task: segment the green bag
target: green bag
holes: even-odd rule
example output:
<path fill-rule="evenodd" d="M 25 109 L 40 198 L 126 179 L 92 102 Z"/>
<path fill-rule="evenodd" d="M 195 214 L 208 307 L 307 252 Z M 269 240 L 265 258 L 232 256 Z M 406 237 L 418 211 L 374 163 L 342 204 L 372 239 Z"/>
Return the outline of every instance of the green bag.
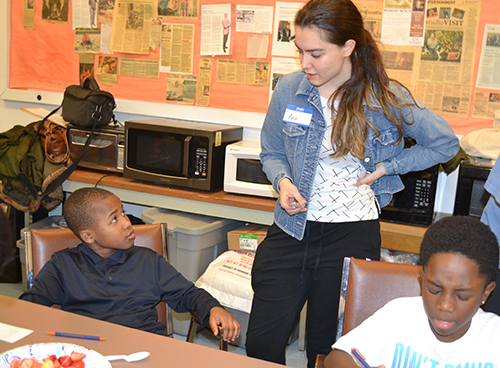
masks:
<path fill-rule="evenodd" d="M 48 186 L 67 169 L 67 163 L 61 164 L 53 164 L 46 160 L 40 137 L 34 127 L 40 122 L 34 122 L 25 127 L 17 125 L 6 132 L 0 134 L 0 199 L 21 211 L 33 213 L 37 211 L 41 205 L 50 210 L 56 207 L 63 199 L 63 193 L 60 185 L 56 188 L 52 188 L 46 192 Z"/>

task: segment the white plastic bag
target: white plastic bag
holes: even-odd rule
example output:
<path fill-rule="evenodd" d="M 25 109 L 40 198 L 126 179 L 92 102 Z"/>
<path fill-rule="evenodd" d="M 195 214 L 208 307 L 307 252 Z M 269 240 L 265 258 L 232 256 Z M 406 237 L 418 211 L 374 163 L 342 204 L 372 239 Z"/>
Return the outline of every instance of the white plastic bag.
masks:
<path fill-rule="evenodd" d="M 460 141 L 460 145 L 467 154 L 471 156 L 492 159 L 496 159 L 500 154 L 500 109 L 494 112 L 495 116 L 492 129 L 484 129 L 470 132 L 463 137 Z"/>
<path fill-rule="evenodd" d="M 460 141 L 460 145 L 467 154 L 471 156 L 492 159 L 496 159 L 500 153 L 500 129 L 484 129 L 467 133 Z"/>
<path fill-rule="evenodd" d="M 251 285 L 251 271 L 253 264 L 255 253 L 251 252 L 229 250 L 222 254 L 210 264 L 202 276 L 195 283 L 196 286 L 204 289 L 217 299 L 223 306 L 229 307 L 243 312 L 250 313 L 253 296 L 253 291 Z"/>

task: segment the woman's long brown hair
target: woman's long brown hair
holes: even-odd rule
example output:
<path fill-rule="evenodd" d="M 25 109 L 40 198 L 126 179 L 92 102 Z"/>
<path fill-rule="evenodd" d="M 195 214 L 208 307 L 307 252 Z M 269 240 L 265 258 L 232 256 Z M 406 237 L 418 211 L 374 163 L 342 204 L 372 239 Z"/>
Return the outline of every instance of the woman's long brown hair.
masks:
<path fill-rule="evenodd" d="M 403 136 L 403 129 L 399 119 L 406 124 L 412 124 L 401 112 L 401 108 L 415 106 L 416 102 L 408 89 L 398 82 L 389 78 L 385 70 L 380 52 L 372 36 L 364 27 L 362 16 L 354 4 L 349 0 L 311 0 L 298 11 L 295 18 L 295 26 L 302 28 L 310 28 L 319 31 L 325 41 L 342 47 L 348 40 L 353 40 L 357 43 L 350 57 L 352 67 L 350 79 L 343 84 L 330 96 L 329 101 L 332 112 L 332 145 L 334 149 L 334 158 L 344 156 L 349 153 L 361 159 L 364 155 L 368 125 L 379 135 L 378 131 L 366 118 L 363 104 L 366 100 L 367 107 L 377 111 L 381 109 L 384 114 L 399 130 L 399 143 Z M 398 108 L 399 116 L 395 116 L 390 107 Z M 333 105 L 335 100 L 341 100 L 336 111 Z M 396 92 L 390 89 L 391 82 L 398 87 Z M 409 98 L 405 97 L 404 90 L 408 92 Z M 373 101 L 377 102 L 380 108 L 374 106 Z"/>

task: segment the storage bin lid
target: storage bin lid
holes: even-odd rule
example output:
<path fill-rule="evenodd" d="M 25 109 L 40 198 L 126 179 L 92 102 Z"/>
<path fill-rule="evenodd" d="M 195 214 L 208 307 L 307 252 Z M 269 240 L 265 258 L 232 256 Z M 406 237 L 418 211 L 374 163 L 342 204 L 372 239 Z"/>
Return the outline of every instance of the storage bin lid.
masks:
<path fill-rule="evenodd" d="M 238 223 L 237 221 L 202 215 L 164 209 L 158 208 L 152 208 L 142 211 L 142 220 L 146 223 L 166 223 L 168 232 L 178 232 L 191 235 L 200 235 L 208 233 L 233 224 Z"/>
<path fill-rule="evenodd" d="M 60 228 L 68 228 L 63 216 L 50 216 L 38 221 L 31 224 L 26 227 L 22 228 L 20 235 L 23 240 L 25 237 L 25 232 L 29 230 L 36 229 Z"/>

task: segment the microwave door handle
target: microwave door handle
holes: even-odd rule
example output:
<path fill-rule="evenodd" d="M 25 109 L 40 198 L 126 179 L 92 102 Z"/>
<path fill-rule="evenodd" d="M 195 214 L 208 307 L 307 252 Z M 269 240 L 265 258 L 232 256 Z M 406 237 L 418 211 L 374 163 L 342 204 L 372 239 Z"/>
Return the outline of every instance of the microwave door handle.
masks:
<path fill-rule="evenodd" d="M 89 145 L 89 147 L 100 148 L 106 148 L 113 144 L 114 142 L 108 140 L 96 138 L 94 137 Z M 86 134 L 85 136 L 73 136 L 72 139 L 71 143 L 75 145 L 84 146 L 86 142 L 90 136 L 90 134 Z M 95 143 L 99 143 L 100 144 L 95 144 Z"/>
<path fill-rule="evenodd" d="M 188 170 L 189 168 L 189 153 L 190 143 L 193 137 L 191 136 L 187 136 L 184 140 L 183 155 L 183 175 L 187 178 L 189 174 Z"/>

